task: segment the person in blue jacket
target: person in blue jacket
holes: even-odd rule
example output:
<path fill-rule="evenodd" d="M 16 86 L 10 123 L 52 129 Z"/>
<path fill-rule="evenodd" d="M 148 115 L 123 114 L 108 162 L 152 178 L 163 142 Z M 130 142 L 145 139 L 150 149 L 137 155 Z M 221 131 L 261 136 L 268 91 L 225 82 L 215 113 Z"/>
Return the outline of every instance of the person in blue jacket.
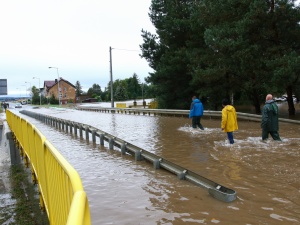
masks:
<path fill-rule="evenodd" d="M 205 130 L 200 122 L 201 118 L 203 115 L 204 110 L 202 102 L 195 96 L 192 97 L 192 102 L 190 108 L 189 118 L 192 118 L 192 126 L 193 128 L 197 128 L 197 125 L 201 130 Z"/>

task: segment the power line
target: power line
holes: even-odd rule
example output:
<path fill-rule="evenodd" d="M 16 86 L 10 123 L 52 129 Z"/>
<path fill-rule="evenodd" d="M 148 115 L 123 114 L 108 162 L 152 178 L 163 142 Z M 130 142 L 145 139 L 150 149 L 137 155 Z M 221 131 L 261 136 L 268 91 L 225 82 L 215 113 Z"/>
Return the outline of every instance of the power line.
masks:
<path fill-rule="evenodd" d="M 134 51 L 139 52 L 139 50 L 136 50 L 124 49 L 112 48 L 112 49 L 126 51 Z"/>

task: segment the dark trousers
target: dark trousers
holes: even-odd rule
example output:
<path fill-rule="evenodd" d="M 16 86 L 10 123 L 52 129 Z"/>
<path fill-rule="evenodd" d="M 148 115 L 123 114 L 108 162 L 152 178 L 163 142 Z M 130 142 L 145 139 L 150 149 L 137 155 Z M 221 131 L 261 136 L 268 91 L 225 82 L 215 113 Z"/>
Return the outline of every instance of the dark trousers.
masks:
<path fill-rule="evenodd" d="M 227 136 L 230 143 L 231 144 L 233 144 L 234 143 L 233 132 L 227 132 Z"/>
<path fill-rule="evenodd" d="M 278 131 L 268 131 L 263 129 L 262 132 L 262 140 L 264 140 L 268 139 L 269 135 L 270 134 L 273 139 L 277 141 L 281 141 L 280 137 L 278 133 Z"/>
<path fill-rule="evenodd" d="M 200 124 L 201 116 L 193 116 L 192 119 L 192 127 L 195 128 L 199 127 L 201 130 L 205 130 L 204 129 L 201 123 Z"/>

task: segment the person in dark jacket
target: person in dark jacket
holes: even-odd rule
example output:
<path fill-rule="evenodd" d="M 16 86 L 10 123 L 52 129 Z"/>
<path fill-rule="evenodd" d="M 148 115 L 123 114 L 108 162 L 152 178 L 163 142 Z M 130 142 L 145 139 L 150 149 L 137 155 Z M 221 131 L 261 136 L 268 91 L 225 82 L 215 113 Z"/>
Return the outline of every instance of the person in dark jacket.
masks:
<path fill-rule="evenodd" d="M 190 108 L 189 118 L 192 118 L 192 126 L 193 128 L 197 128 L 197 125 L 201 130 L 205 130 L 200 122 L 202 115 L 203 117 L 203 112 L 204 110 L 202 102 L 195 96 L 192 97 L 192 102 Z"/>
<path fill-rule="evenodd" d="M 268 139 L 269 134 L 271 135 L 273 139 L 277 141 L 281 141 L 278 131 L 279 127 L 278 122 L 278 107 L 274 100 L 273 101 L 273 96 L 270 94 L 269 93 L 266 97 L 266 101 L 262 111 L 262 119 L 261 123 L 262 133 L 262 140 L 264 140 Z"/>
<path fill-rule="evenodd" d="M 7 103 L 5 102 L 4 101 L 3 106 L 6 113 L 7 106 Z"/>

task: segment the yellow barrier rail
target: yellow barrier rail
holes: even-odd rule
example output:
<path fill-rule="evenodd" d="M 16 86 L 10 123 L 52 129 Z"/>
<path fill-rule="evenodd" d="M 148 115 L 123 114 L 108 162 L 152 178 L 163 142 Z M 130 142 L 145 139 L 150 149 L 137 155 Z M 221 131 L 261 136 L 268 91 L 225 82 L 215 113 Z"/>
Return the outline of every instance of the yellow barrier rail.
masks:
<path fill-rule="evenodd" d="M 116 108 L 126 108 L 126 103 L 116 103 Z"/>
<path fill-rule="evenodd" d="M 31 124 L 26 120 L 20 117 L 8 110 L 6 110 L 6 117 L 9 126 L 14 135 L 15 142 L 20 150 L 26 166 L 30 165 L 33 182 L 37 184 L 40 195 L 40 205 L 42 209 L 46 211 L 51 225 L 60 225 L 64 224 L 71 225 L 90 225 L 91 223 L 89 206 L 87 197 L 82 185 L 80 177 L 76 170 L 70 165 L 58 151 L 35 126 Z"/>

